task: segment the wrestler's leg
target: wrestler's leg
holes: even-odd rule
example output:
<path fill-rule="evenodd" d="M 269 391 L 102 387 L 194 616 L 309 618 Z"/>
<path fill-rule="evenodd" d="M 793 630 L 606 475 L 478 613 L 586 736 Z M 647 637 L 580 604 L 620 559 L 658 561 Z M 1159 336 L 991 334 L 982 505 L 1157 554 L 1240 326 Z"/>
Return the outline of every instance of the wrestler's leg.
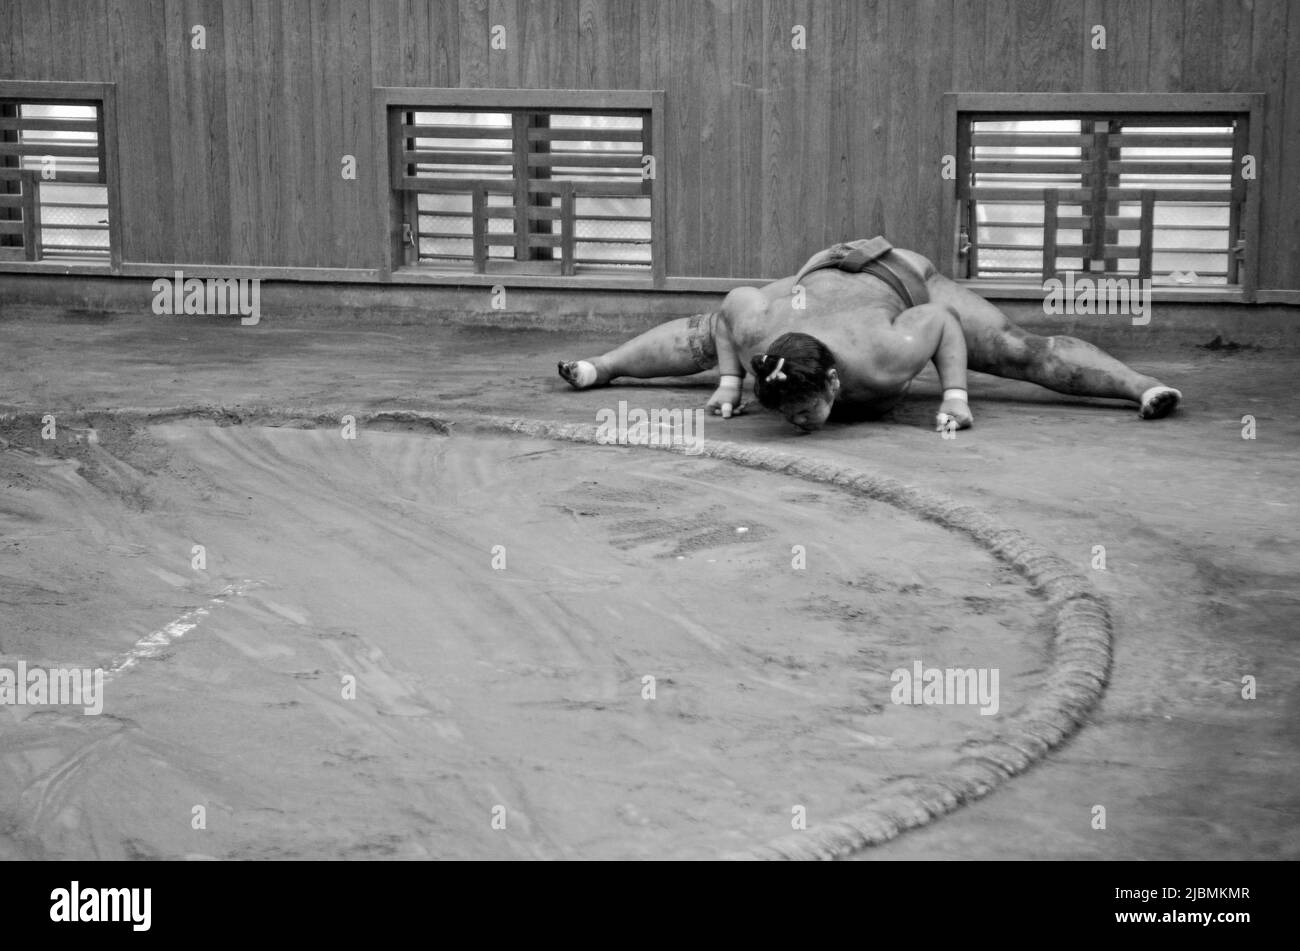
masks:
<path fill-rule="evenodd" d="M 1025 380 L 1069 395 L 1126 399 L 1138 403 L 1143 418 L 1160 418 L 1175 409 L 1182 394 L 1151 377 L 1141 374 L 1089 343 L 1069 336 L 1041 336 L 1025 332 L 1016 326 L 996 307 L 976 294 L 943 277 L 935 277 L 927 283 L 934 300 L 949 304 L 957 311 L 966 339 L 970 369 L 1012 379 Z"/>
<path fill-rule="evenodd" d="M 625 376 L 639 378 L 692 375 L 701 371 L 691 339 L 701 331 L 696 318 L 678 318 L 657 326 L 604 354 L 584 361 L 565 361 L 558 365 L 560 375 L 573 386 L 580 389 L 607 384 L 612 379 Z M 594 368 L 594 376 L 587 368 Z"/>

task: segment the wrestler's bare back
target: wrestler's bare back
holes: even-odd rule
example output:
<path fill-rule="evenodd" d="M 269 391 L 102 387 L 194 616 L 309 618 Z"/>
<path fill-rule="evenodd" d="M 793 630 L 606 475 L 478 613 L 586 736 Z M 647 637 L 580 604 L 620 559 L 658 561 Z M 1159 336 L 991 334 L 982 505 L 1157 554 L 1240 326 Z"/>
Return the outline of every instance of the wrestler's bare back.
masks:
<path fill-rule="evenodd" d="M 738 306 L 728 309 L 727 320 L 718 322 L 717 333 L 729 332 L 742 366 L 748 366 L 753 356 L 764 353 L 775 339 L 786 332 L 804 332 L 819 339 L 834 353 L 842 388 L 837 402 L 868 409 L 893 402 L 934 355 L 934 340 L 923 328 L 906 319 L 899 321 L 906 308 L 885 282 L 867 273 L 851 273 L 834 269 L 821 269 L 804 276 L 801 295 L 797 295 L 793 276 L 778 280 L 741 297 Z M 927 286 L 937 278 L 932 264 L 922 256 L 899 250 L 927 279 Z"/>

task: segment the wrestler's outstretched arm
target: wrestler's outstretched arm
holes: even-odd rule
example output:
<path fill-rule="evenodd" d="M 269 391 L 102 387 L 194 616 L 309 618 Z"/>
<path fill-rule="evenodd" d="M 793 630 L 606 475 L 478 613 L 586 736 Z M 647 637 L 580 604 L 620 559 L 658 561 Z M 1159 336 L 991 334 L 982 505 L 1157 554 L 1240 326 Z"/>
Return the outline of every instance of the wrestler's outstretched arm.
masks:
<path fill-rule="evenodd" d="M 706 404 L 706 411 L 727 418 L 740 414 L 745 405 L 742 399 L 743 371 L 739 353 L 733 336 L 730 316 L 725 308 L 718 315 L 715 322 L 715 345 L 721 377 L 720 384 Z"/>
<path fill-rule="evenodd" d="M 945 304 L 930 303 L 904 310 L 892 323 L 893 332 L 886 335 L 877 357 L 878 371 L 882 376 L 909 380 L 929 362 L 933 363 L 939 376 L 944 395 L 936 418 L 936 430 L 941 431 L 953 424 L 960 429 L 969 428 L 973 422 L 967 391 L 967 347 L 962 328 L 955 311 Z"/>
<path fill-rule="evenodd" d="M 945 306 L 940 339 L 932 360 L 939 375 L 943 391 L 941 404 L 936 419 L 936 431 L 943 431 L 952 420 L 959 429 L 969 428 L 973 423 L 967 387 L 967 365 L 968 359 L 965 338 L 959 321 L 954 311 Z"/>

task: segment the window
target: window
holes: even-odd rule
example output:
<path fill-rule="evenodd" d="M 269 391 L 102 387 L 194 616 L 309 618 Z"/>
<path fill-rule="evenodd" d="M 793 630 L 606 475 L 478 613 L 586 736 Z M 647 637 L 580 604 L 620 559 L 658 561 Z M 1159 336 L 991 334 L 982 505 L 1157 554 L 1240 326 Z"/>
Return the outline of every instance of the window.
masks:
<path fill-rule="evenodd" d="M 1251 112 L 1241 97 L 1220 97 L 1232 110 L 1213 110 L 1215 96 L 1192 96 L 1198 109 L 1160 110 L 1155 96 L 1077 96 L 1072 110 L 1059 109 L 1072 98 L 1054 94 L 1011 97 L 1023 101 L 1010 111 L 1001 95 L 970 94 L 953 98 L 992 108 L 955 108 L 958 239 L 956 272 L 959 277 L 1009 282 L 1042 281 L 1072 272 L 1153 280 L 1155 286 L 1240 288 L 1245 282 L 1253 214 L 1243 170 L 1250 168 Z M 1034 110 L 1036 97 L 1057 108 Z"/>
<path fill-rule="evenodd" d="M 101 102 L 95 101 L 61 101 L 0 99 L 0 260 L 100 262 L 110 263 L 109 203 Z"/>
<path fill-rule="evenodd" d="M 389 103 L 390 176 L 400 240 L 396 265 L 453 273 L 652 277 L 663 252 L 656 240 L 656 181 L 651 146 L 654 135 L 652 94 L 573 91 L 405 90 L 431 102 Z M 387 90 L 394 99 L 404 90 Z"/>

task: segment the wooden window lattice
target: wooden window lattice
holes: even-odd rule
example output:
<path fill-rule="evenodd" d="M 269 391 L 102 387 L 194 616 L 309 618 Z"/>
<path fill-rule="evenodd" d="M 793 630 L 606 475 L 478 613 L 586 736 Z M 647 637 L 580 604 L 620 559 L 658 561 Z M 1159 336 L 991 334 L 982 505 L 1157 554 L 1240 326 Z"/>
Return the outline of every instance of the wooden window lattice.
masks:
<path fill-rule="evenodd" d="M 36 261 L 47 259 L 107 259 L 110 254 L 102 108 L 94 101 L 24 101 L 0 98 L 0 258 Z"/>
<path fill-rule="evenodd" d="M 650 180 L 642 175 L 642 158 L 648 154 L 649 113 L 640 110 L 594 111 L 515 109 L 506 111 L 402 109 L 399 142 L 394 142 L 396 186 L 402 194 L 405 263 L 468 266 L 479 273 L 511 266 L 531 272 L 549 271 L 572 276 L 581 268 L 611 268 L 642 273 L 652 267 Z"/>
<path fill-rule="evenodd" d="M 1244 248 L 1242 220 L 1246 191 L 1240 168 L 1248 139 L 1244 115 L 1127 115 L 1121 118 L 1098 115 L 985 115 L 961 114 L 959 129 L 958 197 L 961 204 L 965 277 L 990 278 L 1058 277 L 1066 270 L 1125 277 L 1174 280 L 1194 273 L 1197 284 L 1238 284 Z"/>

